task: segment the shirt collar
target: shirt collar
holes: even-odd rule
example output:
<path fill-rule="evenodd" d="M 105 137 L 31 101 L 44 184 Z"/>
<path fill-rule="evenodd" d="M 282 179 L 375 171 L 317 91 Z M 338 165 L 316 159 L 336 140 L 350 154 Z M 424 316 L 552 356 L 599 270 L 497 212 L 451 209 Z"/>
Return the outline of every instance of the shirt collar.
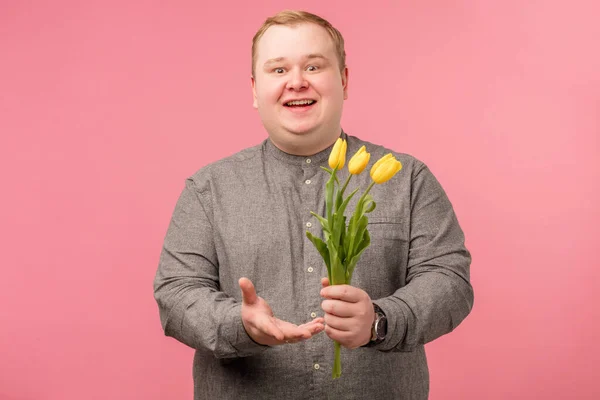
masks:
<path fill-rule="evenodd" d="M 263 151 L 270 156 L 272 156 L 277 159 L 293 165 L 318 166 L 326 164 L 334 144 L 315 154 L 308 156 L 303 156 L 290 154 L 283 151 L 274 145 L 268 137 L 263 144 Z M 342 130 L 340 136 L 343 139 L 348 140 L 347 134 Z M 310 163 L 306 161 L 310 159 Z"/>

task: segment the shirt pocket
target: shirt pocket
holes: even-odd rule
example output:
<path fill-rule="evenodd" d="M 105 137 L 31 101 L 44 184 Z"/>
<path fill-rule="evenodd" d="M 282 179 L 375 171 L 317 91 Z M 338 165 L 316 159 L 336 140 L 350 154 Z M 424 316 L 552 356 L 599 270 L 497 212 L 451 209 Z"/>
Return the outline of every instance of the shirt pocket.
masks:
<path fill-rule="evenodd" d="M 394 240 L 400 240 L 405 237 L 405 226 L 400 218 L 392 217 L 379 217 L 375 218 L 369 218 L 368 225 L 367 227 L 372 239 L 375 237 Z"/>
<path fill-rule="evenodd" d="M 406 284 L 406 279 L 408 255 L 408 225 L 398 217 L 378 217 L 369 219 L 368 229 L 371 239 L 371 243 L 363 253 L 354 271 L 351 285 L 358 287 L 366 291 L 372 299 L 377 299 L 391 295 L 399 288 Z"/>

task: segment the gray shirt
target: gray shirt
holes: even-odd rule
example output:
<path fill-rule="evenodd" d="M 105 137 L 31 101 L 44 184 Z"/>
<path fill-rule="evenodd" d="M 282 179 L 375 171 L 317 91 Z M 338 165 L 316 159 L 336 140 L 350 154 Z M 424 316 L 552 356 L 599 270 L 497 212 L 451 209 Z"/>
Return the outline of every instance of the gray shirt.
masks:
<path fill-rule="evenodd" d="M 424 344 L 453 330 L 471 311 L 474 294 L 469 281 L 470 255 L 464 244 L 464 237 L 450 202 L 437 180 L 423 163 L 406 154 L 397 153 L 341 132 L 348 142 L 348 159 L 364 144 L 371 157 L 370 165 L 390 151 L 403 163 L 403 169 L 388 182 L 374 186 L 371 192 L 377 205 L 369 217 L 370 246 L 364 252 L 353 276 L 352 285 L 364 289 L 389 318 L 386 340 L 376 346 L 351 350 L 342 348 L 342 377 L 332 381 L 333 343 L 323 332 L 302 343 L 270 347 L 257 344 L 247 335 L 241 320 L 241 292 L 238 285 L 239 277 L 248 277 L 254 284 L 258 294 L 269 303 L 276 317 L 301 325 L 324 313 L 320 308 L 320 279 L 328 274 L 320 255 L 306 236 L 306 229 L 322 238 L 321 226 L 309 211 L 324 215 L 324 188 L 329 175 L 319 167 L 326 166 L 331 147 L 309 157 L 286 154 L 268 140 L 204 167 L 188 179 L 176 205 L 166 236 L 154 284 L 154 292 L 165 334 L 195 349 L 193 369 L 195 399 L 427 399 L 429 390 L 429 377 Z M 357 200 L 371 181 L 368 169 L 351 179 L 346 193 L 361 187 L 346 210 L 351 213 Z M 343 184 L 348 173 L 346 167 L 338 175 Z"/>

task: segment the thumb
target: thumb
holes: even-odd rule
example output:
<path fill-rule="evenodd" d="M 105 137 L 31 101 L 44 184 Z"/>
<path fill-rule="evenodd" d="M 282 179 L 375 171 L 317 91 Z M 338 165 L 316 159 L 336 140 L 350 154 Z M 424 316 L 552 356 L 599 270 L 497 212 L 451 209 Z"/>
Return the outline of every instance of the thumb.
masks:
<path fill-rule="evenodd" d="M 321 284 L 323 288 L 330 286 L 329 278 L 325 277 L 321 279 Z"/>
<path fill-rule="evenodd" d="M 258 298 L 253 283 L 248 279 L 242 276 L 238 282 L 242 292 L 243 303 L 251 305 L 257 302 Z"/>

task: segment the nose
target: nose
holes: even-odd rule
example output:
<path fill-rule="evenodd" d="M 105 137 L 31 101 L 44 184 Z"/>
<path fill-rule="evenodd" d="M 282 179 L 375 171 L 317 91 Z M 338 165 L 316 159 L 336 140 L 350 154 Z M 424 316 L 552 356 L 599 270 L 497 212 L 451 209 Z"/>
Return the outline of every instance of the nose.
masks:
<path fill-rule="evenodd" d="M 305 89 L 308 87 L 308 83 L 306 80 L 302 71 L 296 69 L 289 74 L 289 79 L 286 87 L 289 89 L 296 90 L 300 90 Z"/>

